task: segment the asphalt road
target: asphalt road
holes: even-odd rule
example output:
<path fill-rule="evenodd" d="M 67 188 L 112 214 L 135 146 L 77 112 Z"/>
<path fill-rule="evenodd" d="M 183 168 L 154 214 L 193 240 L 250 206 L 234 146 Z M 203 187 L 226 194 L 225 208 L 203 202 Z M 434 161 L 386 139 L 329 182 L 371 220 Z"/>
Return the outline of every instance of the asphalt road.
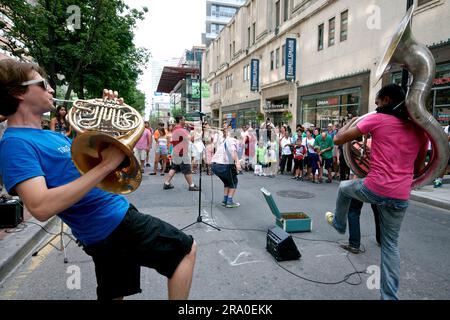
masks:
<path fill-rule="evenodd" d="M 198 253 L 190 299 L 237 300 L 293 300 L 316 299 L 347 299 L 354 300 L 379 299 L 379 293 L 373 280 L 380 260 L 380 250 L 376 243 L 373 216 L 369 205 L 364 205 L 361 220 L 362 243 L 366 252 L 358 255 L 348 254 L 335 241 L 346 242 L 347 235 L 341 236 L 325 223 L 324 212 L 334 209 L 338 183 L 317 185 L 309 182 L 292 181 L 287 175 L 274 178 L 256 177 L 248 173 L 241 176 L 236 201 L 241 203 L 241 208 L 227 209 L 219 205 L 222 198 L 222 184 L 217 177 L 202 176 L 202 211 L 203 221 L 220 226 L 220 232 L 202 223 L 195 224 L 186 230 L 198 242 Z M 401 262 L 401 281 L 399 295 L 401 299 L 450 299 L 450 212 L 411 201 L 402 228 L 400 240 Z M 53 300 L 80 299 L 96 299 L 96 285 L 93 261 L 76 244 L 70 243 L 67 249 L 69 263 L 63 264 L 63 253 L 48 245 L 37 257 L 28 257 L 18 269 L 0 285 L 0 300 L 17 299 L 49 299 Z M 159 176 L 148 176 L 148 168 L 143 182 L 139 189 L 127 198 L 142 212 L 151 214 L 182 228 L 196 221 L 198 213 L 198 192 L 189 192 L 183 176 L 177 175 L 174 180 L 175 189 L 162 191 L 163 178 Z M 313 232 L 293 234 L 295 242 L 302 255 L 300 260 L 280 263 L 282 269 L 265 249 L 267 228 L 274 226 L 274 218 L 260 191 L 261 186 L 267 188 L 273 195 L 281 211 L 305 211 L 313 220 Z M 126 299 L 167 299 L 166 279 L 151 270 L 143 268 L 141 279 L 142 293 Z M 335 283 L 356 270 L 369 270 L 372 274 L 353 275 L 345 282 L 338 284 L 320 284 L 306 280 Z M 277 195 L 281 191 L 295 192 L 290 196 L 301 196 L 307 199 L 298 199 Z"/>

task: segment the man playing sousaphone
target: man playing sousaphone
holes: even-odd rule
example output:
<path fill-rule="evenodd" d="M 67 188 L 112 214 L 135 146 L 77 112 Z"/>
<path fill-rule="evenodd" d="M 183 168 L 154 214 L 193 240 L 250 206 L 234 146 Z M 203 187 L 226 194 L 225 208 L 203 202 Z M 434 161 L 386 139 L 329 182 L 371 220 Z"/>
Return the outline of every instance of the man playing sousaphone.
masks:
<path fill-rule="evenodd" d="M 38 66 L 9 59 L 0 62 L 0 115 L 8 117 L 8 127 L 0 144 L 0 172 L 9 193 L 19 195 L 32 215 L 40 221 L 46 221 L 57 214 L 71 229 L 86 253 L 92 256 L 95 264 L 97 280 L 97 294 L 99 299 L 117 299 L 140 292 L 140 267 L 145 266 L 154 269 L 168 278 L 168 299 L 188 299 L 195 260 L 196 246 L 192 237 L 187 235 L 165 222 L 140 212 L 122 196 L 102 191 L 95 186 L 118 167 L 124 159 L 124 155 L 117 147 L 111 146 L 101 151 L 101 162 L 81 176 L 71 160 L 71 140 L 60 134 L 50 131 L 41 130 L 41 118 L 43 114 L 53 110 L 53 90 L 45 79 L 45 73 Z M 123 103 L 112 91 L 107 91 L 107 99 Z"/>
<path fill-rule="evenodd" d="M 392 84 L 382 88 L 378 93 L 376 98 L 377 112 L 366 117 L 351 128 L 351 126 L 358 118 L 354 118 L 339 131 L 334 139 L 334 143 L 340 145 L 355 140 L 368 133 L 372 134 L 370 168 L 366 178 L 340 182 L 335 211 L 326 213 L 326 221 L 340 233 L 345 235 L 347 218 L 351 202 L 356 200 L 377 205 L 380 212 L 381 232 L 381 299 L 397 299 L 400 274 L 400 258 L 398 246 L 398 241 L 400 229 L 409 201 L 414 171 L 419 169 L 423 165 L 426 154 L 428 138 L 422 130 L 409 120 L 404 104 L 405 94 L 400 86 Z"/>

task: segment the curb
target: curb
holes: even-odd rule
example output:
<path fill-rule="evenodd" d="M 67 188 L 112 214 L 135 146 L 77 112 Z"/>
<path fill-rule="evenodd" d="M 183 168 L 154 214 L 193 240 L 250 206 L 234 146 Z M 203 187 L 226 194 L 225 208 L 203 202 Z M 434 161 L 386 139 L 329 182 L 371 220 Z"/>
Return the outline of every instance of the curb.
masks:
<path fill-rule="evenodd" d="M 418 195 L 411 193 L 410 200 L 416 201 L 422 203 L 436 207 L 447 210 L 450 210 L 450 202 L 446 202 L 433 199 Z"/>
<path fill-rule="evenodd" d="M 42 228 L 35 225 L 29 225 L 22 231 L 14 236 L 5 238 L 1 243 L 2 249 L 0 252 L 0 283 L 2 283 L 9 274 L 16 269 L 31 252 L 37 244 L 41 242 L 44 237 L 49 234 L 43 229 L 44 228 L 49 231 L 55 226 L 58 220 L 54 217 L 43 223 L 39 223 L 36 219 L 32 218 L 29 220 L 39 224 Z"/>

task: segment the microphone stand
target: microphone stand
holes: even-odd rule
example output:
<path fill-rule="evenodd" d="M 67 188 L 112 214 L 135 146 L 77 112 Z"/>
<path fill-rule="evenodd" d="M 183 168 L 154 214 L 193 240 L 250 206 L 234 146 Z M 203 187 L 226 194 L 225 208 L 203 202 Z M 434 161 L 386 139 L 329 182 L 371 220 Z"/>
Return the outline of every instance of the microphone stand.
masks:
<path fill-rule="evenodd" d="M 181 229 L 182 230 L 184 230 L 198 223 L 202 223 L 219 231 L 221 231 L 220 228 L 206 222 L 204 222 L 201 213 L 201 206 L 202 184 L 202 172 L 203 156 L 203 152 L 207 151 L 205 146 L 200 157 L 199 170 L 199 195 L 198 212 L 198 216 L 196 221 L 192 223 Z M 202 105 L 202 63 L 200 60 L 199 69 L 199 79 L 200 83 L 199 88 L 200 88 L 199 97 L 199 113 L 200 121 L 202 128 L 201 140 L 203 144 L 204 136 L 203 120 Z"/>

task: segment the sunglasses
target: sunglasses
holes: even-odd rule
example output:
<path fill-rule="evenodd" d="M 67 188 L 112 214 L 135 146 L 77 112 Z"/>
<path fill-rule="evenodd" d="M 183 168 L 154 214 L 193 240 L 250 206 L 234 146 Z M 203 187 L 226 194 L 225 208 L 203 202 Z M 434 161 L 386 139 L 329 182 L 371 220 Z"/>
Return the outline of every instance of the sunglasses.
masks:
<path fill-rule="evenodd" d="M 31 80 L 24 82 L 19 85 L 24 86 L 34 85 L 35 84 L 40 86 L 43 90 L 48 91 L 48 90 L 50 87 L 50 85 L 46 79 L 34 79 L 36 80 Z"/>

